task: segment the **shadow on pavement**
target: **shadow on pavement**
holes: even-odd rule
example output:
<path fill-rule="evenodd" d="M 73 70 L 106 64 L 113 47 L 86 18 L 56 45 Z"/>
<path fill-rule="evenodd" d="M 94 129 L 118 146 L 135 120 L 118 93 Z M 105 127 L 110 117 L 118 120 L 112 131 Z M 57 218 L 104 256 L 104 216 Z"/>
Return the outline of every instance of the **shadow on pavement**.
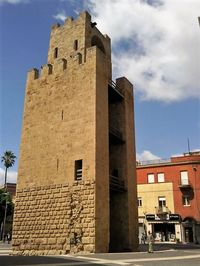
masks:
<path fill-rule="evenodd" d="M 70 266 L 77 263 L 77 265 L 83 263 L 83 261 L 77 260 L 79 259 L 75 260 L 70 258 L 49 257 L 45 256 L 1 256 L 0 261 L 0 265 L 10 266 L 25 265 L 23 266 L 34 265 L 57 265 L 61 266 L 68 265 Z M 90 265 L 95 265 L 97 266 L 97 264 L 89 263 L 87 264 Z"/>

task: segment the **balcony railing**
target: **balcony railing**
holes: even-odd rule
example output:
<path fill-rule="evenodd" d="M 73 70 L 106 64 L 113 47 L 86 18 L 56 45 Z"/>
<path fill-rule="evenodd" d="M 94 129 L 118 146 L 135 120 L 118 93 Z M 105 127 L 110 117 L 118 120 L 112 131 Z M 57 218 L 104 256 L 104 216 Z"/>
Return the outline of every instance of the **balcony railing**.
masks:
<path fill-rule="evenodd" d="M 123 91 L 115 84 L 116 83 L 111 80 L 110 79 L 108 83 L 109 97 L 109 102 L 117 102 L 123 100 L 124 96 Z"/>
<path fill-rule="evenodd" d="M 156 213 L 157 215 L 162 214 L 170 214 L 171 212 L 168 207 L 162 206 L 164 207 L 156 207 L 155 210 L 156 208 Z"/>
<path fill-rule="evenodd" d="M 179 185 L 179 188 L 183 189 L 186 188 L 192 188 L 192 186 L 190 182 L 188 181 L 190 180 L 183 180 L 185 181 L 181 181 Z"/>
<path fill-rule="evenodd" d="M 123 136 L 121 131 L 114 127 L 110 126 L 109 129 L 109 133 L 113 135 L 121 140 L 123 140 Z"/>
<path fill-rule="evenodd" d="M 113 176 L 114 175 L 110 175 L 109 178 L 110 186 L 110 190 L 119 192 L 123 192 L 126 191 L 125 187 L 124 180 L 121 179 L 121 178 Z"/>
<path fill-rule="evenodd" d="M 121 97 L 124 97 L 123 94 L 122 90 L 118 87 L 114 81 L 110 80 L 109 81 L 109 85 L 119 94 L 120 94 Z"/>

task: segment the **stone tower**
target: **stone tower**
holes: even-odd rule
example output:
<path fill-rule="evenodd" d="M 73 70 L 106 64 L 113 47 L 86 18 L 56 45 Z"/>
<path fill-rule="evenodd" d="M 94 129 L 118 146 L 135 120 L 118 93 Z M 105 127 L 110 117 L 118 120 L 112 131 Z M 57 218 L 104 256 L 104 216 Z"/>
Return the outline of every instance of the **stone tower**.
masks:
<path fill-rule="evenodd" d="M 67 18 L 63 26 L 57 25 L 52 26 L 48 56 L 48 64 L 42 65 L 40 75 L 38 69 L 32 69 L 28 74 L 27 80 L 18 176 L 17 191 L 13 230 L 13 254 L 61 254 L 83 252 L 102 252 L 136 250 L 138 242 L 136 187 L 135 155 L 133 105 L 133 86 L 126 78 L 118 78 L 115 84 L 112 80 L 111 65 L 111 49 L 109 37 L 101 34 L 87 12 L 83 12 L 77 19 Z"/>

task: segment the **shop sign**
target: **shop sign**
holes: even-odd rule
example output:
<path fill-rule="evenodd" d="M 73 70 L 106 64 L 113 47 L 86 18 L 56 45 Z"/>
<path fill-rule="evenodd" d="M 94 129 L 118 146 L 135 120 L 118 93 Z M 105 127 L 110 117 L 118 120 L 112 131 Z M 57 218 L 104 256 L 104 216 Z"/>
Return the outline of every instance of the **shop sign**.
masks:
<path fill-rule="evenodd" d="M 180 221 L 180 215 L 178 214 L 169 214 L 169 220 L 172 221 L 170 220 L 176 221 Z"/>
<path fill-rule="evenodd" d="M 146 220 L 149 221 L 154 221 L 155 219 L 155 215 L 151 214 L 147 214 L 146 216 Z"/>

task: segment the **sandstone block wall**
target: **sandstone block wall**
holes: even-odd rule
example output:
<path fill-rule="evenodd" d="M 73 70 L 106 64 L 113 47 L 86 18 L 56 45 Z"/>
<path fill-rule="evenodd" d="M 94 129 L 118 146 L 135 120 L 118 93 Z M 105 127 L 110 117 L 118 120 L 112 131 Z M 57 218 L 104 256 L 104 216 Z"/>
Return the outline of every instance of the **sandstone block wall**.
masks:
<path fill-rule="evenodd" d="M 62 184 L 28 188 L 29 189 L 22 189 L 17 191 L 17 197 L 15 207 L 15 218 L 13 234 L 13 254 L 22 255 L 48 255 L 87 252 L 94 252 L 95 235 L 94 212 L 94 202 L 95 198 L 94 185 L 94 181 L 82 181 L 78 182 L 74 182 L 73 185 L 66 184 Z"/>

